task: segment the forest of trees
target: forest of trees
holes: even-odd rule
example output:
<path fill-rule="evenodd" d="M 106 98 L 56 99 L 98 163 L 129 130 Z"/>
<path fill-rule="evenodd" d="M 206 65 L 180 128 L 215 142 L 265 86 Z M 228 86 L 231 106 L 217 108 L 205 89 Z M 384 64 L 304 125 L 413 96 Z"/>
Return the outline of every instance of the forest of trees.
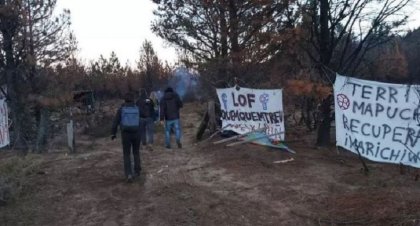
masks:
<path fill-rule="evenodd" d="M 233 83 L 235 79 L 249 86 L 258 88 L 267 87 L 281 87 L 293 89 L 287 81 L 299 79 L 312 87 L 312 82 L 331 87 L 335 73 L 375 80 L 399 82 L 414 82 L 419 75 L 416 63 L 419 48 L 418 39 L 413 38 L 418 30 L 407 33 L 404 27 L 409 19 L 405 11 L 412 2 L 408 0 L 386 0 L 380 1 L 358 0 L 300 0 L 296 1 L 282 0 L 247 0 L 243 1 L 225 0 L 154 0 L 158 8 L 154 13 L 157 17 L 152 27 L 154 32 L 184 52 L 186 63 L 197 66 L 204 81 L 209 81 L 209 85 L 218 87 Z M 332 118 L 329 109 L 322 112 L 318 131 L 318 144 L 322 145 L 330 143 L 329 130 Z M 314 92 L 303 93 L 294 97 L 303 105 L 302 109 L 315 108 L 328 93 L 318 93 Z M 330 104 L 324 100 L 325 105 Z"/>
<path fill-rule="evenodd" d="M 178 50 L 180 63 L 199 72 L 201 81 L 208 89 L 230 85 L 235 81 L 257 88 L 286 87 L 290 80 L 302 80 L 330 86 L 335 72 L 346 75 L 376 80 L 409 83 L 419 82 L 420 66 L 417 62 L 420 56 L 420 29 L 409 31 L 404 29 L 408 19 L 404 12 L 411 0 L 382 0 L 378 1 L 362 0 L 243 0 L 153 0 L 157 7 L 154 22 L 150 25 L 154 33 L 164 39 Z M 149 91 L 159 88 L 166 84 L 174 68 L 158 58 L 150 41 L 143 42 L 135 68 L 121 64 L 115 52 L 108 57 L 102 56 L 86 65 L 76 59 L 77 39 L 72 32 L 70 11 L 65 10 L 57 16 L 53 13 L 57 0 L 42 1 L 34 0 L 0 0 L 0 80 L 2 90 L 6 95 L 11 114 L 13 147 L 25 153 L 29 150 L 40 152 L 44 151 L 48 133 L 48 122 L 51 112 L 68 107 L 72 100 L 72 92 L 76 90 L 94 90 L 100 98 L 118 98 L 126 92 L 145 88 Z M 319 144 L 328 143 L 329 119 L 325 114 L 320 127 Z M 308 97 L 318 101 L 326 96 L 325 92 L 307 92 Z"/>
<path fill-rule="evenodd" d="M 13 147 L 25 153 L 29 150 L 40 152 L 45 151 L 48 135 L 49 119 L 52 111 L 62 110 L 68 108 L 73 100 L 73 92 L 79 90 L 93 90 L 100 98 L 115 97 L 121 97 L 125 92 L 136 91 L 145 86 L 152 88 L 165 81 L 171 73 L 172 68 L 168 65 L 161 62 L 156 55 L 150 42 L 145 40 L 139 53 L 138 68 L 122 66 L 116 54 L 112 53 L 108 58 L 102 56 L 86 65 L 82 64 L 75 56 L 77 51 L 77 40 L 71 30 L 71 24 L 70 11 L 65 10 L 56 17 L 54 11 L 57 1 L 19 0 L 0 0 L 0 79 L 2 90 L 6 95 L 11 114 L 11 139 L 13 143 Z"/>

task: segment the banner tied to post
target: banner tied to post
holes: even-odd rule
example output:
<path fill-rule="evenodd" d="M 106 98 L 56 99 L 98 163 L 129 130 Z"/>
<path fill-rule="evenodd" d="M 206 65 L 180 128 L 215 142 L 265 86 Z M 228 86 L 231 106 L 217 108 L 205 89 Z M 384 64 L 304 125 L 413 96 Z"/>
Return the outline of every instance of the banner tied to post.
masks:
<path fill-rule="evenodd" d="M 226 130 L 231 130 L 237 133 L 242 134 L 265 128 L 265 132 L 271 140 L 279 141 L 284 139 L 285 133 L 283 108 L 282 97 L 282 89 L 261 89 L 239 88 L 231 87 L 233 88 L 217 89 L 217 93 L 221 107 L 221 113 L 222 127 Z"/>

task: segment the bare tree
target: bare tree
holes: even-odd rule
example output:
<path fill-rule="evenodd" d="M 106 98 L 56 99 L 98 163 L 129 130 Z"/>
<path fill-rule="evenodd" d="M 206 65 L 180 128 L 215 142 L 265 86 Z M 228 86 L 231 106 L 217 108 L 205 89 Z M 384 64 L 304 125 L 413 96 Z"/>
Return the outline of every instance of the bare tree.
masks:
<path fill-rule="evenodd" d="M 210 67 L 217 67 L 216 77 L 210 79 L 217 80 L 221 78 L 226 79 L 235 76 L 240 77 L 242 65 L 250 63 L 259 63 L 269 60 L 278 50 L 278 46 L 282 45 L 282 41 L 278 36 L 279 32 L 284 28 L 293 17 L 290 12 L 294 11 L 289 0 L 270 0 L 258 1 L 248 0 L 244 1 L 224 0 L 189 0 L 183 1 L 173 0 L 155 1 L 159 8 L 154 12 L 158 19 L 151 25 L 154 32 L 172 44 L 192 55 L 198 62 L 203 63 Z"/>
<path fill-rule="evenodd" d="M 4 69 L 1 80 L 7 84 L 8 98 L 11 109 L 14 125 L 15 145 L 25 150 L 29 147 L 29 142 L 31 138 L 32 117 L 30 113 L 31 102 L 27 99 L 29 93 L 33 93 L 37 95 L 45 95 L 44 91 L 45 83 L 38 82 L 42 76 L 47 76 L 42 69 L 47 67 L 53 64 L 64 60 L 70 56 L 76 48 L 76 43 L 74 38 L 69 29 L 70 23 L 70 13 L 67 9 L 57 17 L 53 16 L 56 0 L 45 1 L 27 0 L 0 0 L 0 41 L 2 44 L 1 55 L 6 57 L 0 57 L 3 61 L 0 65 L 3 65 Z M 41 122 L 41 118 L 48 118 L 45 114 L 49 112 L 39 103 L 35 101 L 35 114 L 37 123 L 36 126 L 38 133 L 35 148 L 40 150 L 40 142 L 45 140 L 46 135 L 45 130 L 39 128 L 48 126 L 48 123 Z"/>
<path fill-rule="evenodd" d="M 307 32 L 307 42 L 303 48 L 318 68 L 322 80 L 329 82 L 333 81 L 334 73 L 326 73 L 323 69 L 328 68 L 343 74 L 354 74 L 360 72 L 361 65 L 366 59 L 365 57 L 368 52 L 392 39 L 393 35 L 398 32 L 402 25 L 404 25 L 408 17 L 400 13 L 406 7 L 410 0 L 383 0 L 379 1 L 361 0 L 306 0 L 300 2 L 303 15 L 303 19 L 302 23 Z M 318 131 L 318 136 L 317 143 L 321 145 L 328 144 L 330 140 L 329 130 L 331 121 L 329 111 L 324 111 L 323 118 Z M 323 109 L 328 109 L 328 106 L 323 106 Z M 324 104 L 329 105 L 326 101 Z"/>
<path fill-rule="evenodd" d="M 402 14 L 402 10 L 406 7 L 410 0 L 384 0 L 380 1 L 358 0 L 323 0 L 319 1 L 305 1 L 301 4 L 305 20 L 303 23 L 309 31 L 308 40 L 310 51 L 307 47 L 306 52 L 310 55 L 314 62 L 327 66 L 341 73 L 355 73 L 362 62 L 367 52 L 389 41 L 401 28 L 407 21 L 408 16 Z"/>
<path fill-rule="evenodd" d="M 155 87 L 156 86 L 159 79 L 159 75 L 161 70 L 162 70 L 162 65 L 154 50 L 153 46 L 151 42 L 147 40 L 145 40 L 142 45 L 141 49 L 140 50 L 140 57 L 138 62 L 137 63 L 137 67 L 140 71 L 140 72 L 144 74 L 144 81 L 143 83 L 147 92 L 151 92 Z"/>

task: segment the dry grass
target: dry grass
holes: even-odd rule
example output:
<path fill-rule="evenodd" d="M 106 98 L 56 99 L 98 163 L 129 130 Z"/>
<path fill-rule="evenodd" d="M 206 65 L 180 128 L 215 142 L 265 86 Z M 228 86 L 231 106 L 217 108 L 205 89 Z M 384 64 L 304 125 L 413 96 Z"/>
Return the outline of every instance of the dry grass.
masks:
<path fill-rule="evenodd" d="M 43 173 L 40 170 L 40 166 L 42 162 L 42 156 L 29 154 L 29 155 L 23 157 L 14 155 L 12 156 L 3 157 L 0 161 L 0 224 L 5 225 L 16 225 L 16 219 L 19 219 L 19 225 L 31 225 L 35 218 L 35 211 L 39 205 L 35 202 L 29 201 L 27 202 L 23 200 L 30 200 L 37 193 L 33 185 L 33 176 Z M 14 206 L 20 205 L 21 201 L 25 203 L 21 208 L 14 208 Z"/>
<path fill-rule="evenodd" d="M 29 189 L 29 182 L 28 178 L 32 175 L 38 173 L 39 167 L 41 161 L 40 156 L 34 155 L 28 155 L 23 157 L 15 156 L 7 158 L 0 160 L 0 200 L 4 205 L 10 202 L 15 200 L 19 197 L 24 195 Z"/>

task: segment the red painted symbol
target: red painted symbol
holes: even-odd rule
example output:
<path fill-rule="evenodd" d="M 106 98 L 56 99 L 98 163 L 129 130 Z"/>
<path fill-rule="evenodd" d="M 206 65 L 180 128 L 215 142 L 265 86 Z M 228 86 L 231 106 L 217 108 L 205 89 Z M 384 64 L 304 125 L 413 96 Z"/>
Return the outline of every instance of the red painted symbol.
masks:
<path fill-rule="evenodd" d="M 339 106 L 341 110 L 347 110 L 350 106 L 350 101 L 348 97 L 346 95 L 342 94 L 338 94 L 337 96 L 337 100 L 338 106 Z"/>

